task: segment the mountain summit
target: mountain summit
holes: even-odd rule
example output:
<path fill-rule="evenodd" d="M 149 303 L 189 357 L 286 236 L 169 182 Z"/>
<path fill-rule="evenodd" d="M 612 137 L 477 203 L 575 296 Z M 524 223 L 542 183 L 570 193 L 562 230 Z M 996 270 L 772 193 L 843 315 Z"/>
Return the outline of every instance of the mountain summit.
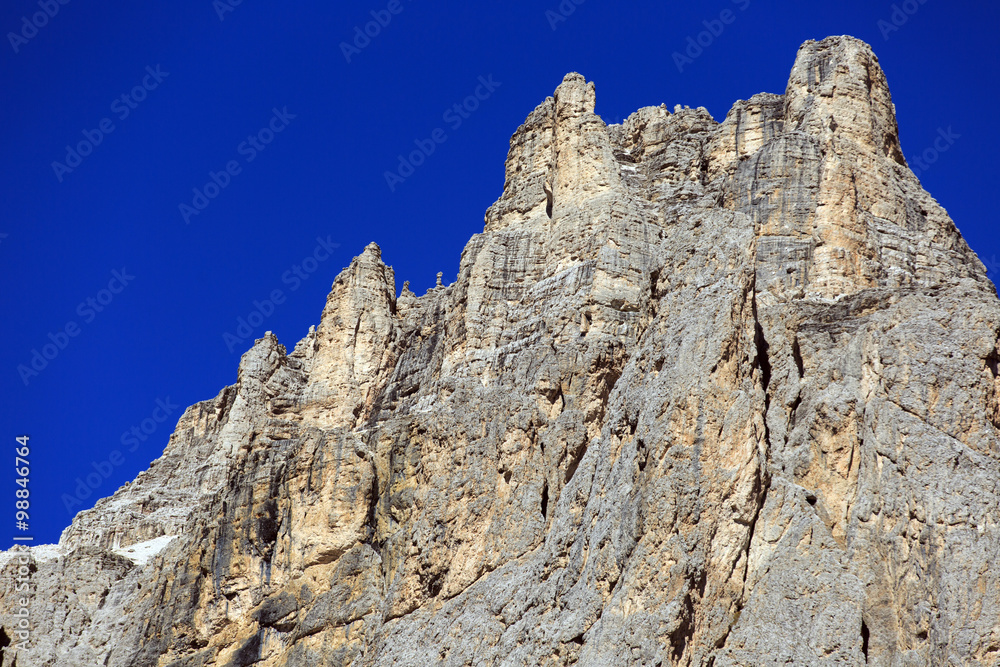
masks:
<path fill-rule="evenodd" d="M 318 325 L 289 352 L 269 333 L 241 358 L 237 384 L 184 412 L 162 456 L 131 483 L 76 517 L 57 545 L 0 554 L 5 574 L 31 563 L 32 649 L 18 651 L 15 576 L 2 578 L 3 667 L 148 667 L 467 666 L 1000 665 L 1000 351 L 1000 303 L 980 261 L 904 161 L 887 81 L 870 46 L 850 37 L 833 37 L 800 47 L 784 95 L 762 94 L 736 103 L 721 123 L 702 109 L 646 107 L 611 127 L 595 114 L 595 85 L 571 73 L 512 135 L 503 192 L 462 254 L 458 280 L 416 296 L 405 287 L 398 298 L 394 275 L 372 243 L 335 279 Z"/>

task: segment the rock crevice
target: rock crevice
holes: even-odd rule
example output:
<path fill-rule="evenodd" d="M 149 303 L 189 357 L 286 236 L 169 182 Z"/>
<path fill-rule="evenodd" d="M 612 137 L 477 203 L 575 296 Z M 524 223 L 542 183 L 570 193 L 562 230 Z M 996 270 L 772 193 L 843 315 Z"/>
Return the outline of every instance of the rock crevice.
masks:
<path fill-rule="evenodd" d="M 904 163 L 888 84 L 869 46 L 851 37 L 832 37 L 800 48 L 785 91 L 737 102 L 721 123 L 702 109 L 646 107 L 610 127 L 595 113 L 595 85 L 571 73 L 511 137 L 504 190 L 463 252 L 457 280 L 418 297 L 405 285 L 397 298 L 394 273 L 372 243 L 335 279 L 318 325 L 290 351 L 268 334 L 242 357 L 236 384 L 185 411 L 162 456 L 132 482 L 76 517 L 57 545 L 30 549 L 35 647 L 15 649 L 12 576 L 0 588 L 0 667 L 243 667 L 495 665 L 1000 665 L 1000 457 L 999 302 L 986 273 L 953 224 Z M 22 551 L 0 554 L 0 567 L 14 568 Z"/>

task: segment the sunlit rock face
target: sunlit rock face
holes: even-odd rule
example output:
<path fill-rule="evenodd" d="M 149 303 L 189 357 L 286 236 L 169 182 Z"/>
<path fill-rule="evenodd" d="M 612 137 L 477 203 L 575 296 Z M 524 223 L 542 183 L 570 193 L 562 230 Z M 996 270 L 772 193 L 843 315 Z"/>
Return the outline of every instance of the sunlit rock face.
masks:
<path fill-rule="evenodd" d="M 290 351 L 269 334 L 242 357 L 237 384 L 185 411 L 162 457 L 116 494 L 77 516 L 58 545 L 32 549 L 32 649 L 16 651 L 14 578 L 2 577 L 3 667 L 158 667 L 465 666 L 1000 665 L 1000 379 L 1000 305 L 982 264 L 904 162 L 887 82 L 870 47 L 847 36 L 802 45 L 784 95 L 762 94 L 736 104 L 720 124 L 704 110 L 646 107 L 612 127 L 595 114 L 595 86 L 571 73 L 511 137 L 504 191 L 463 253 L 457 280 L 418 297 L 396 282 L 372 243 L 335 280 L 318 325 Z M 21 554 L 0 555 L 5 573 L 17 568 Z"/>

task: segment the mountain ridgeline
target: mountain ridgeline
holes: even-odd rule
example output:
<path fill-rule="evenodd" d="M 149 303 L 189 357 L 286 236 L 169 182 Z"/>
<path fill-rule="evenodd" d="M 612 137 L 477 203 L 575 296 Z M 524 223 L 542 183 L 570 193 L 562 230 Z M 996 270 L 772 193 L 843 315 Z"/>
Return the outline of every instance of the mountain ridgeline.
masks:
<path fill-rule="evenodd" d="M 800 47 L 784 95 L 762 94 L 736 103 L 721 123 L 703 109 L 646 107 L 610 127 L 595 112 L 595 86 L 570 73 L 511 137 L 504 189 L 462 254 L 458 279 L 417 296 L 404 287 L 398 296 L 393 272 L 372 243 L 335 279 L 318 325 L 290 350 L 269 333 L 241 357 L 237 383 L 184 411 L 162 456 L 130 483 L 75 518 L 57 544 L 2 554 L 2 667 L 571 666 L 877 665 L 882 666 L 1000 665 L 1000 351 L 1000 304 L 984 267 L 905 162 L 886 78 L 869 46 L 851 37 L 833 37 Z M 22 560 L 31 563 L 31 647 L 17 649 L 15 572 Z"/>

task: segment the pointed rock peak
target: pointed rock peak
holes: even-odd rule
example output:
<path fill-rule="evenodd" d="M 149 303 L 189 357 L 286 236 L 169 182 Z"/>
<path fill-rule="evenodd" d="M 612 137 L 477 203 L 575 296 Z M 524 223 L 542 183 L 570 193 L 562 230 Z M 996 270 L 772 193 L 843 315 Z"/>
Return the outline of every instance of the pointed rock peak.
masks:
<path fill-rule="evenodd" d="M 263 337 L 255 341 L 253 347 L 242 355 L 239 366 L 238 375 L 240 382 L 250 378 L 262 381 L 271 375 L 277 367 L 280 361 L 287 353 L 286 349 L 272 332 L 268 331 Z"/>
<path fill-rule="evenodd" d="M 837 138 L 845 138 L 903 164 L 904 160 L 899 145 L 897 124 L 887 80 L 869 44 L 850 36 L 833 36 L 820 41 L 807 41 L 800 48 L 790 76 L 785 96 L 786 117 L 793 127 L 831 141 Z"/>
<path fill-rule="evenodd" d="M 617 169 L 604 121 L 594 113 L 596 100 L 595 86 L 579 73 L 571 72 L 565 76 L 553 94 L 535 109 L 512 137 L 505 167 L 506 176 L 503 194 L 485 214 L 485 231 L 493 231 L 513 224 L 554 219 L 560 202 L 580 202 L 567 197 L 568 189 L 578 189 L 592 195 L 618 181 Z"/>
<path fill-rule="evenodd" d="M 376 259 L 381 260 L 381 250 L 377 243 L 371 241 L 364 249 L 362 255 L 371 255 Z"/>
<path fill-rule="evenodd" d="M 341 271 L 334 281 L 321 319 L 320 330 L 324 330 L 329 326 L 331 317 L 335 317 L 338 312 L 342 314 L 369 307 L 377 307 L 390 313 L 395 311 L 395 283 L 393 270 L 383 263 L 379 246 L 374 242 L 368 244 L 360 255 L 353 258 L 350 265 Z"/>
<path fill-rule="evenodd" d="M 870 45 L 859 39 L 847 35 L 829 37 L 820 41 L 808 40 L 799 48 L 788 86 L 802 87 L 811 94 L 827 97 L 834 95 L 845 95 L 854 92 L 851 88 L 855 87 L 872 96 L 888 92 L 888 85 L 877 58 Z"/>
<path fill-rule="evenodd" d="M 327 427 L 356 426 L 359 419 L 367 419 L 374 400 L 373 395 L 391 366 L 387 364 L 389 346 L 396 336 L 397 305 L 393 270 L 383 263 L 379 247 L 372 242 L 338 275 L 333 284 L 315 334 L 315 350 L 310 369 L 309 400 L 314 402 L 314 407 L 302 413 L 306 419 L 318 421 Z"/>
<path fill-rule="evenodd" d="M 814 67 L 813 78 L 810 83 L 821 86 L 840 65 L 852 69 L 857 75 L 857 71 L 850 63 L 866 67 L 869 60 L 877 64 L 878 60 L 869 44 L 852 36 L 842 35 L 828 37 L 822 40 L 807 40 L 799 47 L 793 71 L 803 66 Z"/>
<path fill-rule="evenodd" d="M 595 87 L 593 82 L 588 83 L 583 75 L 573 72 L 565 76 L 562 83 L 557 87 L 554 96 L 556 104 L 557 118 L 595 112 L 596 96 Z"/>
<path fill-rule="evenodd" d="M 361 254 L 353 258 L 350 265 L 341 271 L 334 282 L 334 288 L 341 283 L 347 283 L 354 287 L 394 284 L 393 273 L 391 267 L 387 267 L 382 260 L 381 249 L 375 242 L 371 242 L 364 249 Z"/>

